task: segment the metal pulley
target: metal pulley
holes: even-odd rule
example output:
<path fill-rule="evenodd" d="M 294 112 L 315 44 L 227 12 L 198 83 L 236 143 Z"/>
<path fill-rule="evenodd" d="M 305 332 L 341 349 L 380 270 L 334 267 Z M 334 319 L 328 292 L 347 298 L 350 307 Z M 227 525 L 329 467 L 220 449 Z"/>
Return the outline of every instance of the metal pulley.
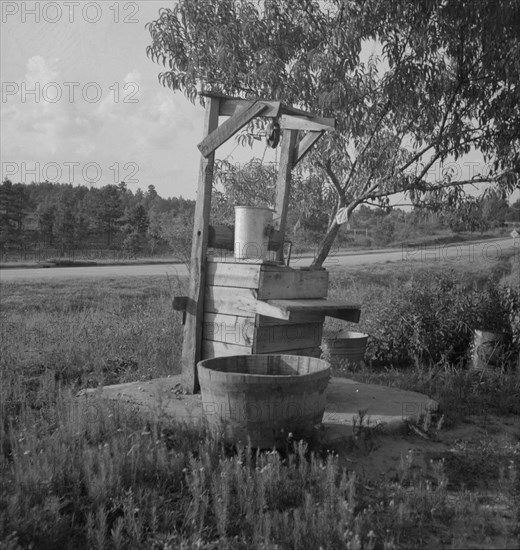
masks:
<path fill-rule="evenodd" d="M 280 126 L 277 120 L 272 119 L 269 125 L 266 130 L 266 141 L 268 146 L 272 148 L 276 148 L 279 143 L 280 139 Z"/>

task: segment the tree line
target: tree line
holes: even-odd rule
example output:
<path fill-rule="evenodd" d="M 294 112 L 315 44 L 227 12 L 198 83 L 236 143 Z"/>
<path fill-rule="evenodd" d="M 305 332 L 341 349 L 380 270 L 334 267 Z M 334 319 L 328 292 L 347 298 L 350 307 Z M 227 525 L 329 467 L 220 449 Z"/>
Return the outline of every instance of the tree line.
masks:
<path fill-rule="evenodd" d="M 125 183 L 106 185 L 99 188 L 47 182 L 31 183 L 13 183 L 7 179 L 0 185 L 0 251 L 2 255 L 48 248 L 63 256 L 77 250 L 104 249 L 119 251 L 132 256 L 143 256 L 168 253 L 186 260 L 190 254 L 195 201 L 178 197 L 162 198 L 151 184 L 146 191 L 128 189 Z M 372 208 L 362 204 L 338 237 L 338 246 L 347 246 L 354 241 L 365 246 L 404 242 L 445 229 L 482 232 L 502 226 L 508 221 L 520 223 L 520 200 L 511 205 L 500 195 L 491 193 L 473 201 L 464 211 L 438 212 L 415 207 L 411 210 Z M 253 161 L 241 167 L 220 164 L 216 170 L 218 187 L 214 193 L 211 224 L 234 224 L 234 205 L 256 205 L 267 204 L 275 190 L 276 169 Z M 300 249 L 317 247 L 328 226 L 328 197 L 319 193 L 323 190 L 313 175 L 296 174 L 293 180 L 288 236 Z"/>
<path fill-rule="evenodd" d="M 106 185 L 100 188 L 48 182 L 14 183 L 7 178 L 0 186 L 0 250 L 3 255 L 10 252 L 33 250 L 41 247 L 54 248 L 63 253 L 67 251 L 96 248 L 105 248 L 124 251 L 133 255 L 148 254 L 169 249 L 169 239 L 172 224 L 182 225 L 183 220 L 193 218 L 194 201 L 179 197 L 161 198 L 152 184 L 144 191 L 139 189 L 134 193 L 125 183 Z"/>

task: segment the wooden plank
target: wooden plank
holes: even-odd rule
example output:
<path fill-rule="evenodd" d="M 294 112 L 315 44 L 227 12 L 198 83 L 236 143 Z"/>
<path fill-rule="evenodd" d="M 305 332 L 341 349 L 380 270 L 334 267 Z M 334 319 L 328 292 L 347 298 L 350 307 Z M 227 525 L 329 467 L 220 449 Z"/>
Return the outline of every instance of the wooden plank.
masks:
<path fill-rule="evenodd" d="M 177 296 L 175 297 L 174 297 L 172 302 L 173 310 L 178 311 L 186 311 L 188 302 L 188 297 L 186 296 Z"/>
<path fill-rule="evenodd" d="M 254 118 L 262 113 L 266 108 L 265 104 L 261 102 L 256 102 L 238 111 L 210 133 L 197 145 L 204 157 L 207 157 L 215 151 L 215 150 L 229 139 Z M 213 99 L 209 101 L 215 101 Z"/>
<path fill-rule="evenodd" d="M 193 234 L 190 268 L 189 294 L 187 304 L 181 365 L 185 388 L 190 392 L 195 392 L 199 390 L 196 367 L 201 355 L 202 325 L 203 320 L 207 245 L 214 163 L 214 154 L 212 153 L 206 157 L 201 158 Z M 203 135 L 207 135 L 218 126 L 219 100 L 212 97 L 207 104 L 205 115 Z"/>
<path fill-rule="evenodd" d="M 262 264 L 235 263 L 217 262 L 208 262 L 206 284 L 209 286 L 219 286 L 243 288 L 258 289 L 262 268 Z"/>
<path fill-rule="evenodd" d="M 310 150 L 319 139 L 324 135 L 324 131 L 320 131 L 316 132 L 312 131 L 306 134 L 298 143 L 295 149 L 293 156 L 293 165 L 295 165 L 304 158 L 304 157 Z"/>
<path fill-rule="evenodd" d="M 255 326 L 260 327 L 268 326 L 301 324 L 316 323 L 323 323 L 325 319 L 325 315 L 320 312 L 312 312 L 308 313 L 304 312 L 294 312 L 291 316 L 291 320 L 283 320 L 275 318 L 263 316 L 264 315 L 256 315 Z"/>
<path fill-rule="evenodd" d="M 301 116 L 313 118 L 314 116 L 313 114 L 307 111 L 290 106 L 282 102 L 281 107 L 281 114 L 288 114 L 297 116 Z"/>
<path fill-rule="evenodd" d="M 255 317 L 245 317 L 212 313 L 206 312 L 204 318 L 203 340 L 223 342 L 231 344 L 247 346 L 252 346 L 255 335 Z"/>
<path fill-rule="evenodd" d="M 244 346 L 229 344 L 221 342 L 216 342 L 208 340 L 203 340 L 202 345 L 202 358 L 205 359 L 224 356 L 239 355 L 252 355 L 252 348 L 249 346 Z"/>
<path fill-rule="evenodd" d="M 301 299 L 314 298 L 323 298 L 327 296 L 329 275 L 327 271 L 299 271 L 295 270 L 287 271 L 266 271 L 261 271 L 259 284 L 258 299 L 266 300 L 269 299 L 290 299 L 297 298 Z"/>
<path fill-rule="evenodd" d="M 312 324 L 291 324 L 274 326 L 258 327 L 254 330 L 253 353 L 267 353 L 282 352 L 286 350 L 302 349 L 319 346 L 321 343 L 323 328 L 323 323 L 316 323 Z"/>
<path fill-rule="evenodd" d="M 252 102 L 252 99 L 244 99 L 228 95 L 215 91 L 203 91 L 198 94 L 204 97 L 210 97 L 219 98 L 223 106 L 221 109 L 221 116 L 232 115 L 234 111 L 230 112 L 229 111 L 234 102 L 241 104 L 245 102 Z M 266 100 L 262 98 L 256 98 L 256 100 L 260 100 L 268 104 L 274 103 L 278 103 L 280 107 L 279 113 L 267 115 L 265 116 L 271 116 L 278 117 L 280 113 L 297 115 L 298 116 L 313 117 L 314 115 L 310 112 L 287 105 L 283 103 Z"/>
<path fill-rule="evenodd" d="M 233 116 L 237 110 L 250 105 L 255 101 L 251 100 L 247 100 L 236 98 L 229 98 L 221 100 L 220 112 L 220 116 Z M 281 105 L 280 101 L 269 101 L 261 100 L 266 106 L 265 110 L 262 114 L 263 117 L 276 118 L 280 115 Z"/>
<path fill-rule="evenodd" d="M 308 118 L 290 115 L 282 115 L 279 120 L 280 128 L 283 130 L 319 131 L 327 131 L 334 130 L 336 122 L 334 118 L 326 118 L 316 117 Z"/>
<path fill-rule="evenodd" d="M 341 301 L 320 299 L 308 299 L 300 300 L 296 299 L 286 300 L 276 300 L 266 300 L 266 303 L 278 310 L 279 318 L 291 320 L 291 316 L 295 313 L 312 312 L 320 312 L 328 316 L 354 322 L 359 322 L 360 306 L 356 304 L 350 304 Z M 276 315 L 271 316 L 276 317 Z"/>
<path fill-rule="evenodd" d="M 249 316 L 256 313 L 285 320 L 289 319 L 290 315 L 276 306 L 272 306 L 266 302 L 257 300 L 257 293 L 254 289 L 243 288 L 211 286 L 207 286 L 205 296 L 205 311 L 209 312 L 226 314 L 230 315 Z"/>
<path fill-rule="evenodd" d="M 279 231 L 281 243 L 285 240 L 285 234 L 289 202 L 290 188 L 291 171 L 293 167 L 293 155 L 298 133 L 296 130 L 288 130 L 283 133 L 277 182 L 277 187 L 275 205 L 275 211 L 273 223 L 273 228 Z M 280 247 L 277 252 L 276 259 L 283 262 L 283 247 Z"/>

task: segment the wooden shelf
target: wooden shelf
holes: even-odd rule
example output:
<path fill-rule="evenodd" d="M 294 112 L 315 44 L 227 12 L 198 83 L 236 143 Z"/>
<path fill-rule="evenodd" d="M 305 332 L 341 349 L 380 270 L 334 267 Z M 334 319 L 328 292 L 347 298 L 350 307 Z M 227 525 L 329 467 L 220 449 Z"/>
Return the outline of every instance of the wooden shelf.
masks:
<path fill-rule="evenodd" d="M 322 299 L 278 299 L 276 300 L 258 300 L 257 308 L 256 312 L 261 314 L 270 316 L 285 320 L 290 320 L 294 317 L 303 313 L 320 313 L 327 316 L 357 323 L 359 321 L 361 306 L 357 304 L 351 304 L 341 301 Z M 269 313 L 264 306 L 265 303 L 269 306 Z"/>

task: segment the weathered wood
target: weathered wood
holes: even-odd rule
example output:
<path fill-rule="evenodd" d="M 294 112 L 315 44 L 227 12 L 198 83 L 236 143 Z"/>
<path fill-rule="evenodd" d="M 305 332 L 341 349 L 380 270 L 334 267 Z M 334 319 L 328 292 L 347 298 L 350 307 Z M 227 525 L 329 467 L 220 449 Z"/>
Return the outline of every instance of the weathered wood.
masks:
<path fill-rule="evenodd" d="M 325 315 L 321 312 L 294 312 L 291 316 L 291 320 L 283 320 L 275 318 L 263 316 L 264 315 L 256 315 L 255 326 L 260 327 L 282 325 L 307 324 L 310 323 L 323 323 L 325 319 Z"/>
<path fill-rule="evenodd" d="M 217 98 L 221 99 L 221 109 L 220 114 L 221 116 L 232 115 L 238 105 L 250 104 L 254 101 L 263 101 L 269 108 L 278 105 L 278 110 L 273 112 L 268 115 L 261 115 L 264 116 L 277 117 L 281 114 L 291 114 L 299 116 L 311 117 L 315 116 L 312 113 L 287 105 L 278 101 L 272 101 L 259 97 L 252 99 L 244 99 L 224 94 L 214 91 L 204 91 L 199 94 L 204 97 Z"/>
<path fill-rule="evenodd" d="M 254 337 L 252 342 L 253 348 L 253 353 L 267 353 L 284 352 L 288 350 L 303 349 L 319 346 L 321 342 L 323 329 L 322 323 L 316 323 L 314 324 L 292 324 L 272 326 L 258 327 L 254 331 Z"/>
<path fill-rule="evenodd" d="M 255 289 L 259 288 L 260 275 L 262 270 L 262 264 L 213 262 L 208 263 L 206 285 L 209 286 L 220 286 L 244 288 Z"/>
<path fill-rule="evenodd" d="M 205 359 L 224 356 L 241 355 L 248 355 L 252 354 L 252 350 L 251 346 L 243 346 L 207 340 L 203 340 L 202 345 L 202 358 Z"/>
<path fill-rule="evenodd" d="M 334 118 L 323 118 L 315 116 L 311 118 L 308 118 L 291 115 L 284 115 L 279 118 L 280 129 L 285 130 L 319 131 L 327 131 L 334 130 L 336 122 Z"/>
<path fill-rule="evenodd" d="M 256 314 L 283 320 L 291 321 L 303 314 L 316 313 L 353 322 L 359 322 L 360 305 L 350 304 L 342 301 L 321 299 L 276 299 L 262 300 L 258 299 L 258 291 L 248 288 L 243 288 L 212 286 L 207 286 L 205 297 L 205 311 L 230 315 L 249 316 Z"/>
<path fill-rule="evenodd" d="M 260 276 L 258 298 L 262 300 L 273 299 L 292 299 L 323 298 L 327 296 L 328 288 L 328 271 L 298 271 L 294 270 L 288 271 L 266 271 L 262 270 Z"/>
<path fill-rule="evenodd" d="M 181 364 L 184 383 L 188 391 L 195 392 L 199 389 L 196 366 L 201 354 L 202 324 L 203 320 L 207 245 L 214 163 L 214 154 L 212 153 L 201 159 L 195 213 L 190 269 L 189 297 L 188 298 Z M 206 136 L 218 126 L 219 100 L 214 97 L 207 102 L 205 115 L 203 136 Z"/>
<path fill-rule="evenodd" d="M 187 296 L 177 296 L 175 297 L 174 297 L 172 302 L 173 310 L 178 311 L 185 311 L 187 310 L 188 298 Z"/>
<path fill-rule="evenodd" d="M 242 443 L 258 449 L 286 448 L 288 434 L 293 433 L 302 437 L 311 436 L 315 431 L 315 426 L 321 422 L 326 402 L 325 390 L 330 379 L 330 365 L 324 361 L 303 357 L 255 356 L 244 357 L 225 357 L 202 363 L 199 367 L 202 390 L 202 403 L 208 429 L 216 436 L 231 444 Z"/>
<path fill-rule="evenodd" d="M 202 142 L 197 145 L 204 157 L 207 157 L 215 151 L 215 150 L 229 139 L 254 118 L 262 113 L 266 109 L 266 105 L 261 102 L 256 102 L 238 111 L 205 137 Z"/>
<path fill-rule="evenodd" d="M 209 312 L 220 313 L 231 315 L 248 316 L 256 313 L 285 320 L 289 319 L 290 315 L 278 307 L 272 306 L 265 301 L 259 301 L 257 298 L 257 291 L 247 288 L 222 287 L 212 286 L 207 286 L 205 296 L 205 311 Z"/>
<path fill-rule="evenodd" d="M 319 139 L 324 135 L 325 131 L 311 131 L 306 134 L 298 143 L 295 148 L 293 155 L 293 166 L 294 166 L 301 161 Z"/>
<path fill-rule="evenodd" d="M 321 342 L 323 327 L 323 322 L 298 324 L 283 324 L 255 327 L 255 318 L 220 314 L 206 313 L 204 321 L 203 340 L 225 343 L 235 345 L 252 347 L 252 353 L 267 353 L 319 346 Z"/>
<path fill-rule="evenodd" d="M 273 223 L 273 228 L 279 231 L 281 243 L 285 240 L 285 234 L 289 202 L 290 188 L 291 171 L 293 167 L 293 155 L 298 133 L 296 130 L 288 130 L 283 133 L 277 182 L 277 187 L 275 205 L 275 211 Z M 276 259 L 283 262 L 283 247 L 280 247 L 277 252 Z"/>
<path fill-rule="evenodd" d="M 221 100 L 220 112 L 220 116 L 233 116 L 237 110 L 250 105 L 255 102 L 252 100 L 245 100 L 234 98 L 230 98 Z M 265 110 L 262 114 L 263 117 L 276 118 L 280 115 L 281 103 L 278 101 L 269 101 L 261 100 L 266 106 Z"/>
<path fill-rule="evenodd" d="M 248 317 L 228 315 L 206 312 L 204 319 L 203 339 L 206 340 L 216 341 L 245 346 L 252 346 L 255 335 L 255 317 Z"/>
<path fill-rule="evenodd" d="M 285 266 L 273 266 L 262 264 L 257 264 L 214 262 L 208 263 L 206 285 L 211 286 L 218 286 L 259 289 L 258 298 L 264 300 L 268 299 L 315 298 L 325 298 L 328 290 L 328 271 L 312 271 L 294 270 Z"/>
<path fill-rule="evenodd" d="M 306 299 L 302 300 L 296 299 L 287 300 L 279 299 L 274 299 L 265 301 L 277 311 L 279 315 L 271 315 L 274 317 L 290 320 L 292 315 L 296 313 L 311 312 L 319 312 L 324 314 L 324 315 L 353 322 L 358 322 L 360 314 L 360 306 L 355 304 L 349 304 L 342 301 L 319 299 Z"/>
<path fill-rule="evenodd" d="M 233 251 L 235 242 L 234 226 L 215 225 L 215 226 L 209 225 L 209 233 L 208 246 L 211 247 Z M 280 247 L 279 232 L 274 229 L 270 236 L 268 250 L 276 250 Z"/>

